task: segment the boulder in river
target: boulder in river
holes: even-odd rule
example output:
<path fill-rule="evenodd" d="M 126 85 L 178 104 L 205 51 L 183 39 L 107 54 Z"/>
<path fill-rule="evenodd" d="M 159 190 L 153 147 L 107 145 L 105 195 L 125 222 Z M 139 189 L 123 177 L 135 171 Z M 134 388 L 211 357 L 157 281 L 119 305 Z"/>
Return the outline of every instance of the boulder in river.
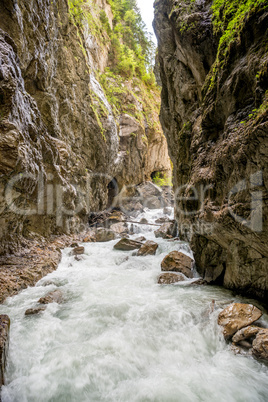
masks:
<path fill-rule="evenodd" d="M 95 234 L 96 242 L 107 242 L 115 239 L 116 237 L 116 235 L 112 230 L 103 228 L 98 228 L 96 231 L 96 236 Z"/>
<path fill-rule="evenodd" d="M 252 326 L 252 325 L 243 328 L 236 332 L 232 339 L 233 342 L 236 343 L 255 337 L 262 328 L 256 326 Z"/>
<path fill-rule="evenodd" d="M 169 239 L 176 236 L 176 232 L 177 230 L 175 221 L 169 221 L 171 222 L 166 222 L 162 224 L 160 228 L 156 231 L 154 232 L 157 239 L 161 237 L 165 239 Z"/>
<path fill-rule="evenodd" d="M 38 302 L 41 304 L 47 304 L 55 302 L 56 303 L 61 303 L 63 300 L 63 295 L 61 291 L 59 290 L 55 290 L 50 292 L 45 296 L 41 298 L 40 298 Z"/>
<path fill-rule="evenodd" d="M 265 329 L 261 329 L 258 333 L 254 341 L 253 342 L 253 347 L 252 352 L 254 356 L 255 357 L 262 360 L 268 361 L 268 330 L 267 328 Z"/>
<path fill-rule="evenodd" d="M 251 304 L 233 303 L 221 312 L 218 317 L 218 324 L 223 327 L 223 334 L 226 340 L 230 338 L 239 330 L 250 325 L 259 319 L 262 315 L 261 310 Z"/>
<path fill-rule="evenodd" d="M 172 284 L 180 282 L 185 280 L 184 276 L 182 274 L 168 273 L 164 273 L 160 275 L 158 279 L 158 284 L 163 284 L 167 285 L 168 284 Z"/>
<path fill-rule="evenodd" d="M 84 254 L 85 249 L 82 245 L 81 247 L 79 246 L 77 247 L 76 247 L 73 249 L 72 254 L 75 255 L 75 256 Z"/>
<path fill-rule="evenodd" d="M 158 245 L 156 242 L 148 240 L 141 246 L 137 254 L 139 256 L 155 255 L 158 247 Z"/>
<path fill-rule="evenodd" d="M 0 386 L 4 385 L 5 383 L 4 375 L 7 359 L 8 350 L 9 344 L 9 339 L 10 321 L 9 317 L 6 315 L 0 315 Z"/>
<path fill-rule="evenodd" d="M 176 251 L 172 251 L 164 258 L 161 264 L 161 267 L 162 271 L 170 271 L 179 272 L 183 273 L 186 277 L 191 278 L 193 278 L 192 265 L 193 267 L 193 261 L 190 257 L 186 255 L 181 252 Z"/>
<path fill-rule="evenodd" d="M 141 224 L 148 224 L 148 220 L 146 218 L 142 218 L 140 221 Z"/>
<path fill-rule="evenodd" d="M 122 238 L 119 242 L 115 244 L 114 249 L 118 250 L 127 251 L 139 249 L 142 245 L 142 243 L 137 241 L 125 238 Z"/>
<path fill-rule="evenodd" d="M 40 306 L 32 308 L 26 310 L 25 313 L 26 316 L 32 315 L 36 315 L 44 311 L 47 308 L 44 306 Z"/>

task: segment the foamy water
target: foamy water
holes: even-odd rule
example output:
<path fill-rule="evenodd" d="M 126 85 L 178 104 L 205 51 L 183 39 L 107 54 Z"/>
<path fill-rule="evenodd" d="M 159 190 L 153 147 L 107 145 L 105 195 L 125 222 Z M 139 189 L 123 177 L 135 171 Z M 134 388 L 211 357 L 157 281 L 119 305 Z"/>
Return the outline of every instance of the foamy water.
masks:
<path fill-rule="evenodd" d="M 223 338 L 217 323 L 219 309 L 210 314 L 210 305 L 213 298 L 218 304 L 227 300 L 242 300 L 231 296 L 230 292 L 214 287 L 187 287 L 183 284 L 164 286 L 157 285 L 157 277 L 161 273 L 160 262 L 169 251 L 180 250 L 191 256 L 188 244 L 154 238 L 153 227 L 143 226 L 141 230 L 147 239 L 154 239 L 160 244 L 156 256 L 138 257 L 129 252 L 116 251 L 112 248 L 116 242 L 85 244 L 85 253 L 80 261 L 76 261 L 68 249 L 64 250 L 62 261 L 57 271 L 42 279 L 36 287 L 27 289 L 16 296 L 7 300 L 0 308 L 0 312 L 8 314 L 11 319 L 10 351 L 6 376 L 7 385 L 2 388 L 2 401 L 60 402 L 67 401 L 132 402 L 189 402 L 201 401 L 208 402 L 268 402 L 268 367 L 252 358 L 233 355 Z M 55 303 L 48 305 L 47 310 L 38 316 L 24 317 L 25 310 L 34 306 L 40 297 L 58 288 L 64 293 L 65 302 L 59 305 Z M 161 215 L 161 211 L 149 211 L 138 218 L 145 217 L 151 222 Z M 262 320 L 268 323 L 266 315 Z M 52 284 L 44 286 L 49 280 Z"/>

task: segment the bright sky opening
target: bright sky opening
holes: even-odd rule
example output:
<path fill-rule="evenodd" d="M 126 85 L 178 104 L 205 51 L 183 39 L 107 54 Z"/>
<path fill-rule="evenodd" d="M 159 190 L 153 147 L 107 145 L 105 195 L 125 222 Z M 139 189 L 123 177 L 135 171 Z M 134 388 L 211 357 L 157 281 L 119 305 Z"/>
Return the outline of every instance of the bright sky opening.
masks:
<path fill-rule="evenodd" d="M 146 23 L 148 30 L 148 31 L 152 33 L 153 35 L 152 39 L 156 42 L 156 40 L 153 29 L 152 24 L 152 23 L 154 16 L 154 10 L 153 8 L 154 0 L 137 0 L 138 7 L 140 8 L 141 13 L 143 21 Z"/>

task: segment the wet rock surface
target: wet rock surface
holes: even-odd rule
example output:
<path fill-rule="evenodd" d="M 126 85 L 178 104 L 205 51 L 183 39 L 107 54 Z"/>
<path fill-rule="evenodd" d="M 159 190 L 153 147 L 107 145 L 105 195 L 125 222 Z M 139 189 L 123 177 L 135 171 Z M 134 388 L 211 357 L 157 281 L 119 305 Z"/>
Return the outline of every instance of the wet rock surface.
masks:
<path fill-rule="evenodd" d="M 25 313 L 26 316 L 36 315 L 41 313 L 41 312 L 45 311 L 46 307 L 42 306 L 38 306 L 38 307 L 31 308 L 26 310 Z"/>
<path fill-rule="evenodd" d="M 233 335 L 232 340 L 234 343 L 238 343 L 240 342 L 256 336 L 261 329 L 260 327 L 254 326 L 248 326 L 246 327 L 245 327 L 236 332 L 234 336 Z"/>
<path fill-rule="evenodd" d="M 142 246 L 141 246 L 137 254 L 139 256 L 155 255 L 158 248 L 158 244 L 152 241 L 147 240 Z"/>
<path fill-rule="evenodd" d="M 115 231 L 103 228 L 98 228 L 95 235 L 95 241 L 98 242 L 107 242 L 115 239 L 116 237 Z"/>
<path fill-rule="evenodd" d="M 193 274 L 192 269 L 193 265 L 193 261 L 191 258 L 184 254 L 180 252 L 176 251 L 173 251 L 167 255 L 163 260 L 161 264 L 161 267 L 162 271 L 170 271 L 179 272 L 183 273 L 186 277 L 191 278 L 193 278 Z"/>
<path fill-rule="evenodd" d="M 9 342 L 10 318 L 6 315 L 0 315 L 0 387 L 5 384 L 5 379 L 4 374 L 6 366 L 8 352 Z"/>
<path fill-rule="evenodd" d="M 258 322 L 259 319 L 263 314 L 261 310 L 251 304 L 233 303 L 221 312 L 218 317 L 218 323 L 222 328 L 224 337 L 226 341 L 232 340 L 231 350 L 236 354 L 239 354 L 247 356 L 254 356 L 256 359 L 268 362 L 268 329 L 261 326 Z M 255 325 L 251 324 L 255 323 Z"/>
<path fill-rule="evenodd" d="M 124 238 L 119 241 L 119 242 L 115 244 L 114 249 L 123 251 L 127 251 L 136 250 L 141 248 L 143 244 L 140 242 L 132 240 L 125 238 Z"/>
<path fill-rule="evenodd" d="M 156 231 L 153 233 L 155 233 L 155 237 L 157 238 L 161 237 L 165 239 L 169 239 L 174 237 L 176 236 L 177 228 L 175 221 L 171 221 L 173 222 L 166 222 L 162 224 L 160 228 Z"/>
<path fill-rule="evenodd" d="M 224 309 L 219 315 L 218 320 L 218 324 L 223 327 L 223 334 L 225 339 L 229 339 L 239 330 L 252 324 L 259 319 L 262 315 L 262 311 L 256 307 L 250 304 L 234 303 Z"/>
<path fill-rule="evenodd" d="M 158 278 L 158 284 L 160 284 L 167 285 L 177 283 L 183 281 L 185 281 L 185 277 L 183 275 L 172 273 L 162 273 Z"/>
<path fill-rule="evenodd" d="M 264 360 L 267 362 L 268 362 L 268 329 L 261 329 L 257 334 L 255 340 L 254 340 L 252 345 L 253 347 L 252 351 L 253 355 L 254 356 L 259 359 Z"/>
<path fill-rule="evenodd" d="M 84 254 L 85 250 L 86 249 L 82 246 L 78 246 L 74 248 L 72 252 L 73 255 L 80 255 Z"/>

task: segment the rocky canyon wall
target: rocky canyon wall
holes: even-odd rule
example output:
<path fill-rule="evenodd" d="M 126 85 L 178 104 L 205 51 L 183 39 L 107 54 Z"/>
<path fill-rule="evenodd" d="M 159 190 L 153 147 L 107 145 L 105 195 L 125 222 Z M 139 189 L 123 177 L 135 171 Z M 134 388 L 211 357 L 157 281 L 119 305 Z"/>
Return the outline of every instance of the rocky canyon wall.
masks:
<path fill-rule="evenodd" d="M 124 183 L 137 184 L 149 177 L 153 171 L 170 169 L 166 143 L 161 130 L 148 127 L 151 116 L 144 116 L 142 103 L 140 106 L 140 121 L 126 113 L 115 115 L 113 104 L 107 97 L 99 79 L 107 66 L 111 44 L 109 36 L 100 23 L 100 13 L 104 12 L 111 28 L 113 23 L 113 15 L 110 5 L 103 0 L 85 2 L 89 19 L 78 24 L 76 18 L 79 10 L 75 8 L 75 2 L 64 0 L 2 0 L 0 4 L 0 230 L 0 253 L 11 252 L 19 245 L 23 245 L 23 240 L 56 234 L 81 231 L 86 223 L 89 212 L 106 209 L 108 199 L 108 184 L 115 177 L 122 187 Z M 134 99 L 139 105 L 139 93 Z M 127 143 L 121 138 L 130 137 Z"/>
<path fill-rule="evenodd" d="M 228 288 L 268 301 L 267 199 L 268 175 L 267 169 L 268 155 L 268 125 L 267 121 L 268 85 L 268 30 L 268 10 L 266 1 L 244 2 L 217 0 L 213 2 L 204 0 L 190 1 L 156 0 L 154 25 L 158 40 L 160 71 L 163 88 L 162 93 L 161 122 L 167 139 L 174 168 L 176 199 L 176 213 L 181 236 L 189 240 L 194 251 L 197 269 L 207 281 L 224 285 Z"/>

